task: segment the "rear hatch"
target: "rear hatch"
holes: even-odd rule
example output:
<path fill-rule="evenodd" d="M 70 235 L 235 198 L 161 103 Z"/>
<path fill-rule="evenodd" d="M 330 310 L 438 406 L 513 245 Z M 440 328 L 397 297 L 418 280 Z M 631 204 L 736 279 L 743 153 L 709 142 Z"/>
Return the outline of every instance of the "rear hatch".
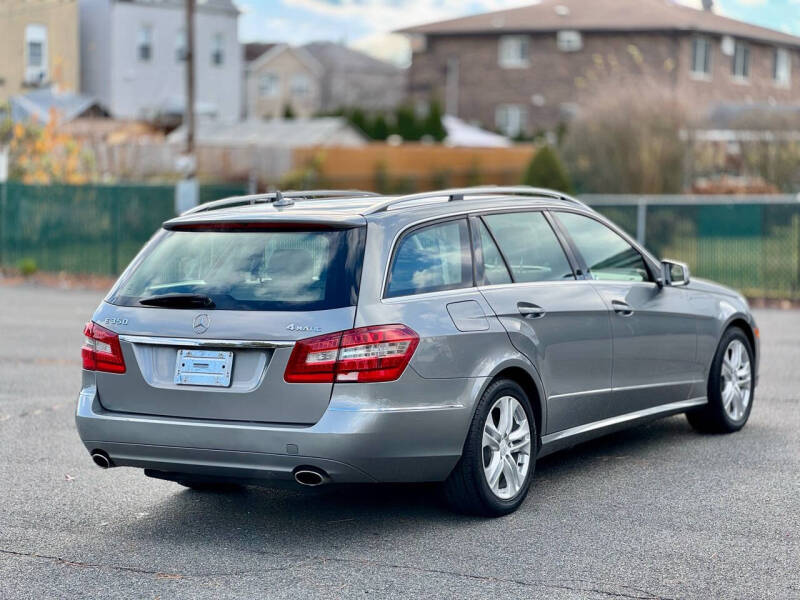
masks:
<path fill-rule="evenodd" d="M 187 418 L 278 423 L 305 425 L 316 423 L 328 406 L 333 383 L 286 383 L 284 374 L 295 340 L 353 328 L 366 232 L 365 225 L 351 222 L 325 223 L 291 223 L 284 221 L 275 222 L 178 223 L 159 233 L 128 269 L 92 319 L 99 326 L 119 334 L 119 348 L 125 363 L 124 373 L 97 371 L 98 398 L 105 409 L 121 412 Z"/>

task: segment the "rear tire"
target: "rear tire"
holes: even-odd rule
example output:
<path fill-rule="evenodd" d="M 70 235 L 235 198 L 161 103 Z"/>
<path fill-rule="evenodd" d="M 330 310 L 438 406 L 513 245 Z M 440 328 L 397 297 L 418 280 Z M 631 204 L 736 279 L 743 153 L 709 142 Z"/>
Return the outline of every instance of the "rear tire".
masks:
<path fill-rule="evenodd" d="M 532 480 L 538 446 L 538 433 L 528 397 L 523 389 L 514 381 L 502 379 L 492 383 L 484 392 L 475 411 L 461 458 L 443 485 L 445 497 L 450 507 L 457 512 L 488 517 L 499 517 L 515 511 L 526 498 Z"/>
<path fill-rule="evenodd" d="M 755 376 L 753 350 L 749 340 L 745 333 L 736 326 L 727 330 L 723 335 L 711 366 L 707 388 L 708 404 L 686 413 L 687 419 L 692 427 L 699 431 L 709 433 L 731 433 L 740 430 L 747 422 L 753 405 Z"/>

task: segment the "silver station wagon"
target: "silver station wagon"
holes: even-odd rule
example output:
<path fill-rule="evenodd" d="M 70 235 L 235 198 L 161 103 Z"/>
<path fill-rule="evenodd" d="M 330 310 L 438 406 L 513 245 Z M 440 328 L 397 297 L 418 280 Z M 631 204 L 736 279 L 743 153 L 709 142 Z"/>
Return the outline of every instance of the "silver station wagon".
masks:
<path fill-rule="evenodd" d="M 231 198 L 203 205 L 167 222 L 131 263 L 85 327 L 82 388 L 77 405 L 77 428 L 96 465 L 142 467 L 146 475 L 205 490 L 240 484 L 318 485 L 347 482 L 442 482 L 445 498 L 458 511 L 495 517 L 515 510 L 527 496 L 538 457 L 649 419 L 683 413 L 698 431 L 737 432 L 747 421 L 752 407 L 759 349 L 758 330 L 744 298 L 733 290 L 691 277 L 685 264 L 658 260 L 618 228 L 578 200 L 546 189 L 483 187 L 389 197 L 360 192 L 312 191 Z"/>

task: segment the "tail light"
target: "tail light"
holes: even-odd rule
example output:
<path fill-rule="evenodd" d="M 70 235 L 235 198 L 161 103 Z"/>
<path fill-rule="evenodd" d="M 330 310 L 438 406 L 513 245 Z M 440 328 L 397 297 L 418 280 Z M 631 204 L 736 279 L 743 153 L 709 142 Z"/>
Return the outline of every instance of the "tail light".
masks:
<path fill-rule="evenodd" d="M 124 373 L 126 369 L 120 346 L 118 335 L 90 321 L 86 325 L 84 331 L 85 341 L 81 351 L 83 368 L 87 370 L 100 371 L 114 373 Z"/>
<path fill-rule="evenodd" d="M 406 368 L 419 342 L 419 337 L 411 328 L 397 324 L 365 327 L 301 340 L 296 343 L 288 362 L 284 377 L 288 383 L 317 382 L 382 382 L 397 380 Z"/>

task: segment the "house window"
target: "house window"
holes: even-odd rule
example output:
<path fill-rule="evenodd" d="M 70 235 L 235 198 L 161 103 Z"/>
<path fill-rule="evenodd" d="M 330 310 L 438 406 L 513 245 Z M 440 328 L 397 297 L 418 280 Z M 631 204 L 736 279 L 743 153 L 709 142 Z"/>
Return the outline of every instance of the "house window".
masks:
<path fill-rule="evenodd" d="M 176 35 L 175 44 L 175 57 L 177 62 L 181 62 L 187 60 L 187 48 L 186 31 L 182 29 L 179 29 Z"/>
<path fill-rule="evenodd" d="M 213 41 L 211 59 L 212 64 L 216 66 L 221 66 L 224 62 L 224 44 L 225 40 L 223 34 L 218 33 L 213 36 Z"/>
<path fill-rule="evenodd" d="M 25 59 L 25 79 L 26 83 L 33 84 L 43 83 L 47 78 L 47 28 L 42 25 L 28 25 L 25 30 L 25 42 L 26 46 Z"/>
<path fill-rule="evenodd" d="M 278 96 L 280 93 L 280 79 L 278 75 L 274 73 L 264 73 L 259 80 L 259 93 L 261 97 L 273 98 Z"/>
<path fill-rule="evenodd" d="M 139 61 L 148 62 L 152 59 L 152 48 L 153 28 L 149 25 L 144 25 L 139 28 L 138 35 L 137 50 Z"/>
<path fill-rule="evenodd" d="M 527 115 L 527 110 L 524 105 L 508 104 L 506 105 L 499 105 L 496 110 L 495 120 L 497 129 L 506 136 L 512 137 L 516 137 L 524 133 L 526 127 Z"/>
<path fill-rule="evenodd" d="M 735 43 L 732 65 L 732 73 L 735 78 L 746 79 L 749 77 L 750 57 L 750 47 L 745 43 L 737 40 Z"/>
<path fill-rule="evenodd" d="M 774 53 L 773 64 L 773 78 L 776 84 L 787 86 L 791 84 L 791 57 L 789 51 L 784 48 L 776 48 Z"/>
<path fill-rule="evenodd" d="M 310 95 L 311 91 L 311 83 L 309 77 L 304 74 L 293 74 L 291 81 L 291 95 L 300 98 L 304 98 Z"/>
<path fill-rule="evenodd" d="M 557 32 L 557 45 L 559 50 L 565 52 L 571 52 L 580 51 L 583 46 L 581 33 L 579 31 L 569 30 L 565 30 Z"/>
<path fill-rule="evenodd" d="M 708 37 L 698 36 L 693 38 L 692 51 L 692 57 L 691 70 L 692 74 L 702 76 L 709 76 L 711 72 L 711 42 Z"/>
<path fill-rule="evenodd" d="M 526 36 L 502 36 L 499 40 L 499 65 L 503 68 L 523 68 L 529 66 L 529 38 Z"/>

